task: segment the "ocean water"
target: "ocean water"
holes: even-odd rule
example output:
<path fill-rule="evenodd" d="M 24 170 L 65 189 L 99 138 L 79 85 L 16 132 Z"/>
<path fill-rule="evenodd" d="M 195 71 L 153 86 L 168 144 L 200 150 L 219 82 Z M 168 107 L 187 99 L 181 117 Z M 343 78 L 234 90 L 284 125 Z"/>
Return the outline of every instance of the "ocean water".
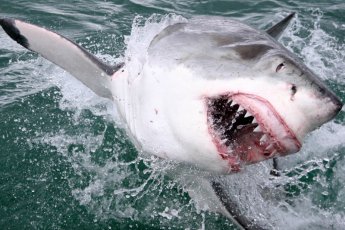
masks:
<path fill-rule="evenodd" d="M 49 62 L 19 46 L 0 30 L 0 229 L 237 229 L 231 221 L 219 214 L 212 212 L 197 199 L 190 197 L 190 188 L 181 179 L 187 175 L 193 178 L 193 172 L 184 171 L 181 175 L 171 176 L 179 166 L 174 163 L 143 155 L 135 149 L 124 132 L 113 104 L 109 101 L 98 97 L 67 73 Z M 243 21 L 260 29 L 266 29 L 292 11 L 298 14 L 280 41 L 294 52 L 315 72 L 345 101 L 345 4 L 343 0 L 321 1 L 258 1 L 182 0 L 178 1 L 138 0 L 125 1 L 37 0 L 33 2 L 24 0 L 8 1 L 0 0 L 0 17 L 17 18 L 43 26 L 69 37 L 109 63 L 119 63 L 129 52 L 140 52 L 141 44 L 167 23 L 198 15 L 216 15 L 229 17 Z M 250 166 L 241 173 L 221 178 L 245 214 L 274 229 L 345 229 L 345 113 L 344 108 L 336 118 L 309 135 L 299 153 L 278 160 L 283 171 L 281 177 L 272 179 L 269 175 L 269 166 L 265 163 Z M 195 189 L 203 189 L 195 185 Z"/>

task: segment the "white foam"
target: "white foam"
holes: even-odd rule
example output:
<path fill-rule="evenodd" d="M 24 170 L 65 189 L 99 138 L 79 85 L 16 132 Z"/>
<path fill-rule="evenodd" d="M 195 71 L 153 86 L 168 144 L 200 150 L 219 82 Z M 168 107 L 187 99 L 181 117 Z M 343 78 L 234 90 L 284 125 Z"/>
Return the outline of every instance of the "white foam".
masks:
<path fill-rule="evenodd" d="M 294 20 L 294 24 L 289 28 L 281 40 L 284 45 L 299 56 L 300 56 L 307 66 L 325 80 L 339 81 L 340 82 L 345 83 L 345 77 L 344 73 L 345 69 L 344 58 L 345 60 L 345 54 L 343 51 L 345 48 L 345 44 L 339 44 L 337 38 L 335 38 L 322 29 L 320 24 L 324 20 L 323 13 L 320 9 L 313 9 L 310 20 L 313 26 L 311 29 L 297 14 L 296 20 Z"/>
<path fill-rule="evenodd" d="M 48 88 L 52 87 L 52 85 L 49 81 L 47 76 L 47 72 L 50 72 L 50 66 L 45 64 L 47 63 L 41 58 L 25 60 L 27 57 L 21 57 L 28 54 L 19 54 L 21 55 L 16 54 L 9 60 L 9 67 L 0 69 L 0 75 L 3 76 L 0 80 L 0 86 L 2 90 L 7 92 L 0 96 L 0 105 L 10 104 L 26 96 L 31 95 Z M 41 68 L 37 68 L 37 66 L 41 66 Z"/>
<path fill-rule="evenodd" d="M 126 37 L 125 41 L 127 48 L 125 54 L 125 61 L 126 63 L 130 62 L 131 67 L 128 71 L 137 71 L 142 69 L 143 63 L 146 59 L 148 47 L 155 36 L 162 30 L 169 25 L 179 22 L 183 22 L 187 20 L 180 16 L 172 14 L 164 16 L 154 14 L 150 18 L 146 19 L 138 15 L 134 20 L 132 27 L 131 35 Z M 137 76 L 137 72 L 130 72 L 129 76 Z M 134 78 L 129 80 L 135 80 Z"/>
<path fill-rule="evenodd" d="M 190 222 L 190 216 L 186 216 L 186 212 L 194 212 L 193 217 L 201 215 L 200 224 L 201 228 L 205 228 L 205 221 L 204 212 L 197 210 L 193 203 L 184 203 L 179 200 L 174 201 L 160 195 L 162 191 L 173 188 L 181 188 L 171 180 L 170 188 L 162 188 L 168 183 L 163 179 L 173 166 L 168 162 L 139 156 L 131 161 L 120 160 L 122 154 L 128 154 L 132 149 L 126 146 L 126 136 L 113 137 L 117 139 L 111 149 L 101 151 L 114 151 L 114 159 L 110 159 L 102 164 L 98 164 L 93 161 L 91 155 L 100 148 L 104 140 L 104 133 L 96 135 L 90 130 L 83 135 L 66 133 L 63 129 L 57 132 L 39 134 L 34 141 L 54 146 L 57 150 L 71 165 L 76 175 L 91 175 L 85 186 L 80 186 L 74 181 L 80 177 L 70 178 L 69 182 L 74 198 L 100 219 L 125 218 L 139 219 L 164 217 L 168 221 L 179 220 L 179 224 L 183 225 L 183 219 Z M 332 226 L 336 229 L 344 228 L 345 218 L 340 210 L 345 204 L 345 188 L 339 188 L 337 197 L 330 209 L 320 208 L 314 200 L 320 184 L 316 183 L 311 184 L 311 189 L 299 196 L 292 198 L 285 198 L 285 188 L 279 185 L 298 183 L 301 174 L 294 177 L 283 176 L 270 181 L 268 174 L 271 166 L 268 162 L 248 167 L 243 173 L 229 176 L 224 179 L 228 183 L 229 193 L 233 195 L 248 216 L 254 217 L 260 222 L 278 229 L 288 229 L 307 228 L 320 229 Z M 23 81 L 28 82 L 33 79 L 27 88 L 38 90 L 56 85 L 60 88 L 63 97 L 59 103 L 60 109 L 74 111 L 76 122 L 82 122 L 79 115 L 83 109 L 90 110 L 93 114 L 107 118 L 112 122 L 117 118 L 117 111 L 109 100 L 100 98 L 67 73 L 42 59 L 38 58 L 31 61 L 19 62 L 11 65 L 12 70 L 27 68 L 29 72 L 33 70 L 37 71 L 29 74 Z M 344 74 L 345 70 L 344 55 L 344 45 L 338 44 L 335 39 L 320 28 L 318 24 L 322 18 L 318 16 L 309 20 L 315 20 L 314 29 L 307 28 L 299 18 L 282 39 L 283 43 L 291 50 L 296 52 L 307 61 L 307 65 L 320 74 L 323 79 L 345 83 Z M 309 170 L 325 170 L 322 159 L 333 159 L 335 152 L 344 152 L 344 146 L 345 128 L 343 124 L 331 122 L 311 134 L 307 139 L 301 152 L 278 161 L 285 170 L 299 169 L 304 162 L 310 161 L 313 166 L 309 166 Z M 145 56 L 148 45 L 157 32 L 170 23 L 184 21 L 182 17 L 171 15 L 163 17 L 155 15 L 147 20 L 141 17 L 136 18 L 130 36 L 126 38 L 127 49 L 125 59 L 140 63 L 141 58 Z M 339 159 L 334 170 L 333 183 L 344 184 L 344 159 Z M 136 206 L 136 201 L 143 201 L 147 199 L 151 200 L 145 209 Z M 70 151 L 69 147 L 79 144 L 83 146 L 84 151 Z M 302 30 L 306 30 L 310 35 L 306 38 L 300 38 L 298 33 Z M 131 182 L 130 186 L 125 186 L 121 183 L 129 178 Z M 142 172 L 137 168 L 140 163 L 147 168 Z M 321 184 L 326 189 L 325 178 L 320 178 Z M 107 56 L 103 56 L 106 60 L 119 61 Z M 142 179 L 140 173 L 149 175 Z M 42 78 L 45 84 L 37 84 Z M 0 37 L 1 41 L 9 42 L 4 38 Z M 16 46 L 9 45 L 16 49 L 23 51 Z M 43 66 L 39 71 L 37 65 Z M 162 200 L 165 204 L 161 205 Z"/>

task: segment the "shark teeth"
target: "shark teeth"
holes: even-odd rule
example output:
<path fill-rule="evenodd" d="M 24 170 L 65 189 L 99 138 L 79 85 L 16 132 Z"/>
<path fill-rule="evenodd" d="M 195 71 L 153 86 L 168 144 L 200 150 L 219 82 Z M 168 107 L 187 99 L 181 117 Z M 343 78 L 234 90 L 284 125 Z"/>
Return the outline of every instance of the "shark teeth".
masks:
<path fill-rule="evenodd" d="M 213 138 L 217 138 L 219 143 L 223 146 L 229 148 L 229 155 L 234 145 L 240 145 L 243 139 L 248 140 L 249 145 L 247 149 L 255 148 L 257 153 L 263 154 L 266 159 L 273 157 L 278 153 L 278 145 L 276 145 L 275 138 L 271 135 L 270 131 L 261 120 L 259 114 L 254 111 L 250 112 L 237 102 L 230 99 L 226 96 L 223 96 L 215 98 L 210 98 L 208 102 L 209 110 L 209 118 L 208 122 L 212 129 Z M 255 116 L 260 119 L 260 124 L 257 120 Z M 256 116 L 252 115 L 253 112 Z"/>
<path fill-rule="evenodd" d="M 275 145 L 271 144 L 267 146 L 265 150 L 269 151 L 273 151 L 274 150 L 274 146 Z"/>
<path fill-rule="evenodd" d="M 266 134 L 265 134 L 261 137 L 260 142 L 261 143 L 263 143 L 268 141 L 268 138 Z"/>
<path fill-rule="evenodd" d="M 252 131 L 257 132 L 262 132 L 262 130 L 260 126 L 258 126 Z M 254 122 L 253 121 L 253 123 L 254 123 Z"/>
<path fill-rule="evenodd" d="M 247 111 L 244 117 L 246 117 L 244 118 L 248 117 L 253 115 Z"/>
<path fill-rule="evenodd" d="M 240 105 L 239 104 L 238 112 L 244 111 L 245 109 Z"/>
<path fill-rule="evenodd" d="M 268 157 L 270 157 L 274 155 L 278 152 L 275 148 L 273 144 L 271 144 L 267 146 L 264 151 L 264 155 Z"/>

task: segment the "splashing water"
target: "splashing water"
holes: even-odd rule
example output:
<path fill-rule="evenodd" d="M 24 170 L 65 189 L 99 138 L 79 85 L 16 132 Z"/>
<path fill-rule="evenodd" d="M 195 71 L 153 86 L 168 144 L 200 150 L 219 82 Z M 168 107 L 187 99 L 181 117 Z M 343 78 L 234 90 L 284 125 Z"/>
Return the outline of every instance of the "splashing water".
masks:
<path fill-rule="evenodd" d="M 96 116 L 112 118 L 99 136 L 90 134 L 72 136 L 66 133 L 45 134 L 44 142 L 57 148 L 70 162 L 76 174 L 85 180 L 82 184 L 76 182 L 74 178 L 69 181 L 73 197 L 99 218 L 128 218 L 140 220 L 147 218 L 160 218 L 159 225 L 164 226 L 164 222 L 170 226 L 173 219 L 181 219 L 187 210 L 193 210 L 195 216 L 204 220 L 204 211 L 199 210 L 193 201 L 183 201 L 189 186 L 183 187 L 167 176 L 176 165 L 154 158 L 148 158 L 137 153 L 133 148 L 123 147 L 123 142 L 129 142 L 124 134 L 110 127 L 117 120 L 116 111 L 111 102 L 99 98 L 64 73 L 58 71 L 59 79 L 55 84 L 59 86 L 63 96 L 60 102 L 60 110 L 74 110 L 76 122 L 83 122 L 82 110 L 88 109 Z M 344 134 L 345 128 L 332 122 L 324 126 L 310 135 L 300 153 L 280 160 L 280 164 L 284 171 L 281 177 L 272 179 L 268 176 L 271 166 L 268 162 L 251 166 L 242 173 L 221 178 L 228 188 L 228 192 L 238 203 L 247 216 L 253 217 L 263 225 L 282 229 L 311 227 L 320 229 L 329 227 L 340 228 L 345 221 L 344 217 L 339 211 L 343 205 L 344 189 L 338 189 L 338 194 L 332 194 L 331 187 L 345 182 L 340 175 L 344 168 L 340 165 L 344 161 L 339 149 L 344 147 L 341 138 Z M 324 79 L 335 80 L 334 69 L 341 70 L 345 68 L 343 62 L 344 54 L 336 49 L 336 40 L 319 27 L 319 23 L 323 14 L 316 10 L 314 27 L 310 30 L 305 27 L 299 17 L 281 41 L 291 50 L 299 54 L 303 59 L 307 60 L 306 64 Z M 147 19 L 138 16 L 134 21 L 130 37 L 126 37 L 127 50 L 123 59 L 130 60 L 133 72 L 140 68 L 147 55 L 146 51 L 151 41 L 156 34 L 168 25 L 187 20 L 179 16 L 173 15 L 164 16 L 154 15 Z M 109 153 L 107 158 L 97 161 L 93 158 L 101 152 Z M 109 149 L 102 146 L 111 135 L 114 139 Z M 320 199 L 329 199 L 331 203 L 326 207 L 320 207 Z M 157 201 L 163 198 L 165 205 L 161 206 Z M 165 199 L 173 196 L 175 201 L 170 202 Z M 329 177 L 333 178 L 334 185 L 328 183 Z M 76 85 L 80 85 L 79 89 L 71 91 Z M 337 81 L 344 83 L 342 75 Z M 176 202 L 176 195 L 172 191 L 180 193 Z M 183 169 L 188 173 L 194 169 Z M 321 185 L 324 191 L 318 190 Z M 157 202 L 146 202 L 153 199 Z M 86 180 L 82 175 L 88 175 Z M 201 229 L 204 224 L 201 219 Z M 307 33 L 305 38 L 301 34 Z"/>
<path fill-rule="evenodd" d="M 208 178 L 208 174 L 167 161 L 144 155 L 135 149 L 124 132 L 116 109 L 112 102 L 98 97 L 67 73 L 40 58 L 19 55 L 15 57 L 0 57 L 15 60 L 10 69 L 0 70 L 1 74 L 14 76 L 13 81 L 25 83 L 19 93 L 0 95 L 0 105 L 9 104 L 17 99 L 43 90 L 55 95 L 59 112 L 64 114 L 64 121 L 54 130 L 36 130 L 35 135 L 28 140 L 32 146 L 46 146 L 61 157 L 66 165 L 66 180 L 74 200 L 95 217 L 94 221 L 98 222 L 115 220 L 125 224 L 128 219 L 145 227 L 167 228 L 218 229 L 232 226 L 230 221 L 209 212 L 213 208 L 196 199 L 191 201 L 189 193 L 201 194 L 204 200 L 207 195 L 202 193 L 202 187 L 190 187 L 190 180 L 197 180 L 198 176 Z M 343 140 L 345 133 L 345 127 L 342 120 L 338 119 L 325 125 L 311 134 L 307 139 L 300 153 L 279 159 L 279 165 L 282 170 L 282 176 L 274 179 L 268 175 L 272 165 L 268 162 L 249 166 L 244 172 L 228 176 L 222 176 L 220 180 L 228 189 L 228 193 L 240 206 L 246 216 L 253 217 L 265 226 L 277 229 L 323 229 L 328 228 L 341 229 L 345 228 L 345 199 L 344 158 L 345 148 Z M 339 44 L 321 25 L 323 14 L 320 9 L 312 9 L 313 27 L 308 26 L 303 18 L 298 17 L 281 40 L 284 45 L 302 58 L 310 68 L 325 80 L 345 86 L 344 45 Z M 153 15 L 147 19 L 139 16 L 135 18 L 130 35 L 125 38 L 126 50 L 124 57 L 114 58 L 100 53 L 96 56 L 113 63 L 126 62 L 130 61 L 134 71 L 141 67 L 142 61 L 146 58 L 148 46 L 155 35 L 168 25 L 187 20 L 178 15 Z M 9 49 L 18 49 L 12 43 L 8 43 Z M 20 72 L 23 76 L 18 77 L 16 67 L 20 68 Z M 213 220 L 212 226 L 208 225 L 209 218 Z M 1 41 L 9 42 L 5 38 L 0 37 Z M 185 181 L 181 178 L 192 175 Z M 180 172 L 173 177 L 175 171 Z"/>
<path fill-rule="evenodd" d="M 194 204 L 183 190 L 183 186 L 172 180 L 169 174 L 176 166 L 173 162 L 164 161 L 153 156 L 147 156 L 137 152 L 122 129 L 122 125 L 114 104 L 108 100 L 97 97 L 87 88 L 58 67 L 54 67 L 54 72 L 50 78 L 51 82 L 59 87 L 62 95 L 59 101 L 59 108 L 69 113 L 72 121 L 83 127 L 83 135 L 78 131 L 64 129 L 50 133 L 43 133 L 33 140 L 33 144 L 43 144 L 56 148 L 57 153 L 64 157 L 72 169 L 74 176 L 69 179 L 68 183 L 72 192 L 73 197 L 100 221 L 112 219 L 123 220 L 130 219 L 139 221 L 144 225 L 146 218 L 148 223 L 154 226 L 172 226 L 171 221 L 180 220 L 176 226 L 190 226 L 189 218 L 197 220 L 196 225 L 202 227 L 205 220 L 205 213 L 196 212 Z M 146 58 L 148 46 L 155 35 L 168 25 L 187 20 L 180 16 L 172 15 L 163 16 L 159 15 L 154 15 L 149 18 L 136 17 L 133 23 L 131 35 L 125 38 L 127 48 L 124 57 L 112 60 L 107 56 L 109 62 L 129 61 L 134 72 L 141 67 L 141 61 Z M 94 123 L 91 119 L 98 119 L 102 124 L 96 134 L 92 127 Z M 231 227 L 231 222 L 226 224 Z"/>

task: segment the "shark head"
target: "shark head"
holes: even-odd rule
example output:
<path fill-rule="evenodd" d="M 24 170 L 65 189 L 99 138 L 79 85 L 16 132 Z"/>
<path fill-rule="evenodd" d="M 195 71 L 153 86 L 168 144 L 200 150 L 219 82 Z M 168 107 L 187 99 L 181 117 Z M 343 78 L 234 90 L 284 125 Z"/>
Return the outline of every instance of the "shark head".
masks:
<path fill-rule="evenodd" d="M 249 44 L 245 49 L 245 53 L 234 46 L 243 66 L 237 73 L 238 76 L 230 76 L 228 80 L 229 87 L 216 93 L 205 96 L 205 105 L 207 113 L 209 131 L 220 154 L 226 158 L 230 157 L 234 164 L 233 168 L 242 161 L 248 164 L 256 163 L 277 156 L 281 156 L 298 152 L 302 145 L 304 137 L 309 133 L 334 117 L 342 107 L 342 103 L 328 87 L 309 69 L 297 58 L 283 47 L 277 46 L 262 45 L 261 49 L 266 50 L 260 55 L 254 55 L 247 61 L 243 60 L 244 56 L 256 49 L 257 45 Z"/>
<path fill-rule="evenodd" d="M 197 164 L 204 168 L 226 172 L 239 170 L 243 164 L 251 164 L 275 157 L 288 155 L 299 151 L 307 134 L 333 118 L 342 109 L 342 103 L 336 95 L 322 82 L 320 78 L 295 55 L 282 46 L 269 34 L 255 29 L 239 22 L 221 18 L 195 18 L 186 23 L 177 24 L 167 28 L 154 39 L 149 50 L 150 58 L 150 69 L 158 63 L 166 68 L 160 72 L 160 81 L 167 81 L 169 86 L 165 90 L 164 102 L 169 104 L 169 129 L 180 139 L 176 142 L 185 149 L 184 156 L 176 156 L 177 159 L 184 158 L 187 153 L 191 156 L 186 161 Z M 227 169 L 211 157 L 216 155 L 224 162 L 227 162 Z"/>

